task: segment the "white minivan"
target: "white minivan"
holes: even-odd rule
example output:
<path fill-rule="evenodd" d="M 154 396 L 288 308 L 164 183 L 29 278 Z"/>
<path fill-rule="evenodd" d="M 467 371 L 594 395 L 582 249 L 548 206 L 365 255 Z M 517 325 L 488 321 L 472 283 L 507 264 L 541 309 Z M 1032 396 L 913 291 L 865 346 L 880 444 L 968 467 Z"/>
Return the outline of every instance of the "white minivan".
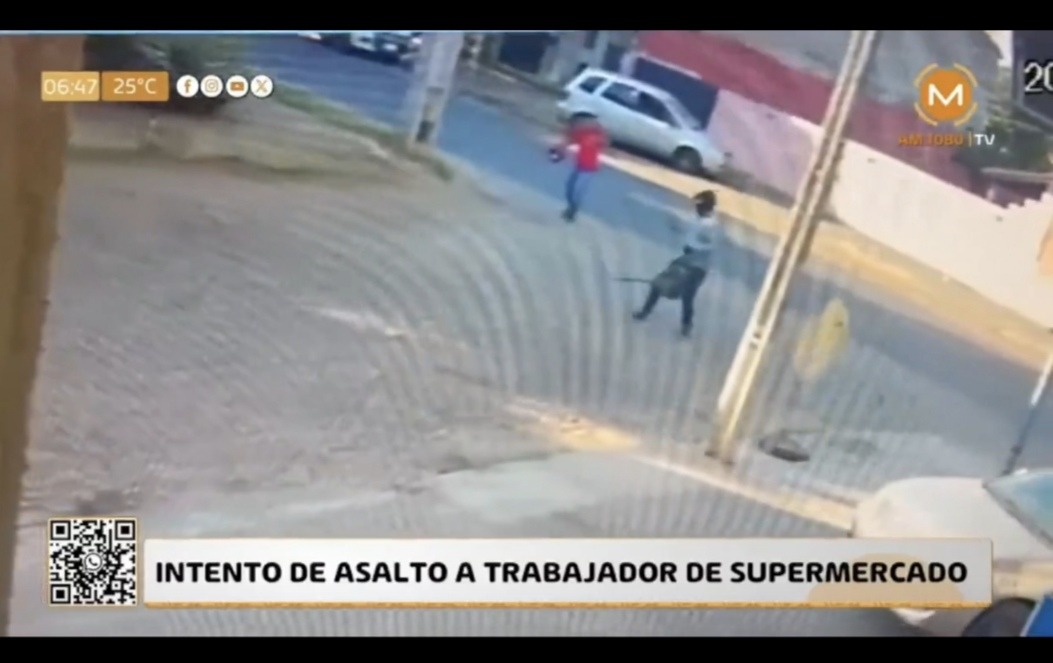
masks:
<path fill-rule="evenodd" d="M 730 155 L 719 148 L 697 120 L 676 97 L 665 91 L 632 78 L 593 68 L 586 68 L 564 88 L 564 99 L 557 104 L 560 120 L 567 121 L 576 116 L 591 115 L 597 118 L 615 142 L 671 161 L 676 168 L 687 173 L 717 176 L 726 168 Z"/>
<path fill-rule="evenodd" d="M 874 539 L 917 538 L 985 539 L 991 542 L 993 554 L 992 605 L 986 609 L 931 609 L 897 608 L 892 611 L 904 622 L 932 635 L 957 637 L 963 635 L 992 636 L 1021 635 L 1037 603 L 1046 595 L 1053 594 L 1053 469 L 1022 470 L 990 480 L 966 477 L 924 477 L 893 481 L 858 503 L 849 533 L 849 537 Z"/>

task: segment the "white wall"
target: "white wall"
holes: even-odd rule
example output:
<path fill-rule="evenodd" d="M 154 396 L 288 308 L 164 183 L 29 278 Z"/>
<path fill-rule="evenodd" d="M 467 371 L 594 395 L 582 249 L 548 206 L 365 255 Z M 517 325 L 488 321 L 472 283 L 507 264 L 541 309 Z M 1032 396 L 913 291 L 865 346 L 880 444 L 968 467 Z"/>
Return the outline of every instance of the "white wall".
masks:
<path fill-rule="evenodd" d="M 1042 241 L 1053 219 L 1053 195 L 1018 206 L 1003 208 L 868 147 L 850 141 L 845 150 L 829 200 L 829 210 L 834 217 L 875 240 L 970 287 L 986 297 L 1045 326 L 1053 327 L 1053 278 L 1040 275 L 1038 259 Z M 733 152 L 732 164 L 770 187 L 793 195 L 806 172 L 820 130 L 816 125 L 722 90 L 708 129 L 723 149 Z"/>
<path fill-rule="evenodd" d="M 972 288 L 986 297 L 1047 327 L 1053 327 L 1053 279 L 1040 275 L 1038 260 L 1043 240 L 1053 218 L 1053 196 L 1045 195 L 1042 199 L 1004 208 L 941 181 L 921 171 L 865 146 L 852 143 L 846 147 L 829 202 L 833 215 L 864 234 Z"/>
<path fill-rule="evenodd" d="M 968 66 L 977 78 L 982 90 L 992 89 L 996 81 L 1001 53 L 987 30 L 912 30 L 906 31 L 884 30 L 881 35 L 872 63 L 864 80 L 864 95 L 887 103 L 911 105 L 918 94 L 912 83 L 920 70 L 933 63 L 945 66 L 956 63 Z M 817 75 L 828 80 L 835 79 L 843 61 L 851 31 L 842 30 L 755 30 L 751 31 L 707 31 L 728 37 L 773 56 L 790 67 Z M 981 106 L 975 120 L 980 125 L 987 114 L 985 94 L 976 96 Z"/>
<path fill-rule="evenodd" d="M 750 174 L 752 178 L 784 193 L 794 195 L 806 171 L 819 134 L 819 128 L 813 124 L 725 90 L 721 90 L 707 129 L 714 139 L 724 150 L 732 153 L 732 163 L 735 169 Z"/>
<path fill-rule="evenodd" d="M 986 30 L 984 31 L 998 50 L 999 54 L 999 66 L 1004 67 L 1010 67 L 1012 64 L 1012 53 L 1013 31 L 1009 30 Z"/>

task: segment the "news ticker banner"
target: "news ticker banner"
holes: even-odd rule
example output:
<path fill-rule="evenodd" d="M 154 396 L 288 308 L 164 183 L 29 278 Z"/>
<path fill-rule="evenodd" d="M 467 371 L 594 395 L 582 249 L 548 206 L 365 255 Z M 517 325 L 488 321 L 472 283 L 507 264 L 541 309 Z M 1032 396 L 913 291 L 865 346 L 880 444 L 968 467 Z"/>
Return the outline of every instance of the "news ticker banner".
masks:
<path fill-rule="evenodd" d="M 255 607 L 441 608 L 719 608 L 723 607 L 816 608 L 860 607 L 959 608 L 987 606 L 992 599 L 992 546 L 989 540 L 953 539 L 222 539 L 145 539 L 140 552 L 136 519 L 66 519 L 51 519 L 48 536 L 48 601 L 50 605 L 138 605 L 160 608 Z"/>
<path fill-rule="evenodd" d="M 257 75 L 250 80 L 242 75 L 232 75 L 225 78 L 215 75 L 205 75 L 201 79 L 188 75 L 181 76 L 173 85 L 168 71 L 160 70 L 147 71 L 45 71 L 41 73 L 41 100 L 45 102 L 64 102 L 69 103 L 92 102 L 164 103 L 169 101 L 173 90 L 181 97 L 190 98 L 200 95 L 211 99 L 224 95 L 237 99 L 250 95 L 260 98 L 269 97 L 273 92 L 273 81 L 269 76 Z"/>

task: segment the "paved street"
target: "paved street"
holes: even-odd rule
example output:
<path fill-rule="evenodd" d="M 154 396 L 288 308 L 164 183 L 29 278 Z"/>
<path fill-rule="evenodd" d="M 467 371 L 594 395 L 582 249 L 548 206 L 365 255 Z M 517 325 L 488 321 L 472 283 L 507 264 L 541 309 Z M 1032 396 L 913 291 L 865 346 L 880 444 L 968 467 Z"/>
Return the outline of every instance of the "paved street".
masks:
<path fill-rule="evenodd" d="M 789 319 L 777 337 L 777 358 L 764 372 L 765 394 L 751 429 L 758 434 L 785 426 L 810 428 L 818 426 L 837 432 L 833 439 L 820 439 L 808 471 L 840 484 L 867 489 L 893 477 L 930 473 L 991 473 L 999 469 L 1018 430 L 1036 376 L 925 323 L 924 311 L 911 310 L 885 295 L 853 282 L 849 276 L 812 270 L 793 285 Z M 549 201 L 552 216 L 541 210 L 538 222 L 556 221 L 564 171 L 541 158 L 544 147 L 534 128 L 467 95 L 452 98 L 439 139 L 440 148 L 473 164 L 488 176 L 502 178 Z M 332 99 L 346 103 L 378 119 L 398 124 L 410 73 L 404 69 L 338 53 L 295 37 L 258 40 L 252 52 L 255 64 L 282 82 L 303 86 Z M 700 369 L 715 377 L 725 371 L 767 265 L 771 241 L 754 237 L 736 245 L 718 262 L 719 278 L 735 287 L 707 284 L 700 301 L 706 360 Z M 675 239 L 654 211 L 633 202 L 643 198 L 675 205 L 667 191 L 608 167 L 591 189 L 587 209 L 596 221 L 637 242 L 675 251 Z M 801 324 L 834 297 L 844 300 L 851 311 L 852 342 L 842 364 L 812 388 L 799 391 L 786 364 Z M 1036 441 L 1023 459 L 1033 466 L 1053 462 L 1053 448 Z M 1032 432 L 1034 441 L 1046 440 L 1053 431 L 1053 416 L 1047 407 Z M 650 274 L 662 261 L 642 265 L 640 274 Z M 665 327 L 671 327 L 674 313 L 668 310 Z"/>
<path fill-rule="evenodd" d="M 588 220 L 573 229 L 537 221 L 524 194 L 516 207 L 442 184 L 342 190 L 266 179 L 242 179 L 202 167 L 93 163 L 72 166 L 37 398 L 11 629 L 13 634 L 513 634 L 644 635 L 719 634 L 903 634 L 903 628 L 882 611 L 484 611 L 216 611 L 54 612 L 41 606 L 42 520 L 53 513 L 137 513 L 148 536 L 300 535 L 589 536 L 830 536 L 843 531 L 710 485 L 688 467 L 665 468 L 653 462 L 692 425 L 683 415 L 694 388 L 709 390 L 715 379 L 695 369 L 710 362 L 707 342 L 678 343 L 666 315 L 647 327 L 631 328 L 623 319 L 634 295 L 609 279 L 607 269 L 661 259 L 663 251 Z M 614 427 L 619 413 L 641 426 L 638 440 Z M 579 307 L 566 283 L 589 295 Z M 571 231 L 575 241 L 553 241 Z"/>

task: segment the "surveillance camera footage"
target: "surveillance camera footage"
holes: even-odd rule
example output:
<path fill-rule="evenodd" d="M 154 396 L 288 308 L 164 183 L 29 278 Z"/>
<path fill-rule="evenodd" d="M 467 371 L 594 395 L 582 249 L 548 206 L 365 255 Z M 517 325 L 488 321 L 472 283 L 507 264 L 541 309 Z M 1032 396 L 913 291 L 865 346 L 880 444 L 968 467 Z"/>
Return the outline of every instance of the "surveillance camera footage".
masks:
<path fill-rule="evenodd" d="M 1038 608 L 1053 592 L 1053 414 L 1047 389 L 1053 366 L 1053 31 L 646 30 L 321 32 L 0 34 L 3 175 L 0 253 L 0 352 L 1 504 L 0 619 L 10 636 L 741 636 L 957 637 L 1037 634 L 1049 620 Z M 929 584 L 891 601 L 865 584 Z M 749 586 L 780 581 L 816 584 L 802 593 Z M 676 582 L 714 583 L 710 600 Z"/>

